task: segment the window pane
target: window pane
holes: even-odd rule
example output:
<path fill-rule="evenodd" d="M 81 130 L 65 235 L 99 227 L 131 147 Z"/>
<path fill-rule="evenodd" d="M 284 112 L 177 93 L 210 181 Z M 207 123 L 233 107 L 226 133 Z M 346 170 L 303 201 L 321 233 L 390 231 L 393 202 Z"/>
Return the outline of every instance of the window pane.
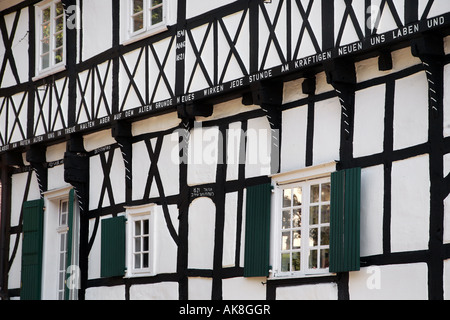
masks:
<path fill-rule="evenodd" d="M 329 266 L 329 250 L 327 249 L 322 249 L 320 255 L 320 267 L 323 268 L 328 268 Z"/>
<path fill-rule="evenodd" d="M 63 48 L 58 48 L 60 49 L 55 50 L 55 64 L 57 64 L 63 61 Z"/>
<path fill-rule="evenodd" d="M 290 250 L 291 246 L 290 247 L 291 241 L 290 232 L 283 232 L 282 235 L 282 250 Z"/>
<path fill-rule="evenodd" d="M 47 8 L 42 11 L 42 22 L 44 23 L 49 21 L 50 19 L 51 13 L 50 8 Z"/>
<path fill-rule="evenodd" d="M 152 0 L 152 7 L 156 6 L 162 3 L 162 0 Z"/>
<path fill-rule="evenodd" d="M 301 245 L 301 231 L 294 231 L 293 234 L 293 249 L 300 249 Z"/>
<path fill-rule="evenodd" d="M 64 38 L 63 37 L 63 33 L 58 33 L 60 34 L 55 35 L 55 48 L 59 48 L 63 47 Z"/>
<path fill-rule="evenodd" d="M 283 211 L 282 214 L 282 229 L 287 229 L 291 228 L 291 216 L 290 211 Z"/>
<path fill-rule="evenodd" d="M 61 1 L 57 3 L 56 2 L 55 11 L 55 16 L 57 16 L 63 14 L 64 10 L 63 6 Z"/>
<path fill-rule="evenodd" d="M 310 223 L 311 225 L 315 225 L 319 223 L 319 207 L 317 206 L 311 206 L 310 209 Z"/>
<path fill-rule="evenodd" d="M 138 13 L 143 11 L 144 3 L 143 5 L 143 0 L 137 0 L 133 1 L 133 14 Z"/>
<path fill-rule="evenodd" d="M 163 21 L 163 7 L 159 7 L 152 10 L 151 11 L 151 24 L 154 25 Z"/>
<path fill-rule="evenodd" d="M 141 256 L 140 254 L 136 254 L 134 255 L 135 259 L 134 263 L 135 269 L 140 269 L 141 267 Z"/>
<path fill-rule="evenodd" d="M 149 233 L 149 220 L 143 220 L 144 230 L 143 228 L 143 233 L 144 235 L 148 235 Z"/>
<path fill-rule="evenodd" d="M 135 221 L 135 236 L 137 236 L 141 235 L 141 221 Z"/>
<path fill-rule="evenodd" d="M 330 201 L 330 193 L 331 187 L 330 183 L 326 183 L 328 184 L 323 184 L 322 187 L 321 197 L 321 201 L 326 202 L 326 201 Z"/>
<path fill-rule="evenodd" d="M 43 40 L 49 38 L 50 34 L 50 24 L 49 23 L 42 25 L 41 31 L 42 29 L 42 35 L 41 39 Z"/>
<path fill-rule="evenodd" d="M 63 16 L 60 17 L 55 20 L 55 32 L 58 32 L 63 31 L 64 27 L 64 20 Z"/>
<path fill-rule="evenodd" d="M 43 54 L 48 53 L 50 49 L 49 44 L 49 39 L 45 39 L 47 40 L 43 40 L 42 43 L 42 51 L 41 53 Z"/>
<path fill-rule="evenodd" d="M 143 240 L 143 251 L 148 252 L 149 250 L 149 237 L 147 236 L 142 238 Z"/>
<path fill-rule="evenodd" d="M 141 238 L 135 238 L 135 246 L 134 251 L 135 253 L 140 252 L 141 252 Z"/>
<path fill-rule="evenodd" d="M 312 228 L 310 229 L 309 238 L 309 245 L 312 246 L 317 246 L 318 244 L 318 229 L 316 228 Z"/>
<path fill-rule="evenodd" d="M 148 268 L 149 266 L 149 255 L 150 254 L 146 253 L 144 254 L 143 255 L 143 268 Z"/>
<path fill-rule="evenodd" d="M 143 29 L 144 25 L 143 13 L 137 15 L 132 18 L 133 20 L 133 30 L 134 32 L 139 30 Z"/>
<path fill-rule="evenodd" d="M 294 252 L 292 255 L 292 267 L 293 271 L 300 271 L 300 252 Z"/>
<path fill-rule="evenodd" d="M 292 216 L 293 224 L 293 228 L 300 228 L 301 226 L 301 209 L 296 209 L 294 210 L 293 211 L 293 218 Z"/>
<path fill-rule="evenodd" d="M 317 267 L 317 250 L 312 250 L 310 251 L 309 262 L 309 268 L 312 269 L 316 269 Z"/>
<path fill-rule="evenodd" d="M 310 202 L 315 203 L 319 202 L 319 185 L 315 185 L 311 186 Z"/>
<path fill-rule="evenodd" d="M 291 198 L 292 190 L 290 189 L 287 189 L 283 190 L 283 207 L 290 207 L 291 205 Z"/>
<path fill-rule="evenodd" d="M 293 206 L 300 206 L 302 203 L 302 189 L 300 188 L 296 188 L 294 189 L 293 190 Z"/>
<path fill-rule="evenodd" d="M 321 206 L 321 223 L 329 223 L 330 221 L 330 205 L 323 205 L 325 206 Z"/>
<path fill-rule="evenodd" d="M 290 255 L 289 253 L 285 253 L 281 255 L 281 270 L 282 272 L 286 272 L 290 271 Z"/>
<path fill-rule="evenodd" d="M 49 54 L 47 54 L 43 56 L 42 55 L 41 62 L 42 69 L 45 69 L 49 67 Z"/>
<path fill-rule="evenodd" d="M 328 227 L 322 227 L 321 230 L 321 245 L 329 245 L 330 243 L 329 234 L 330 236 L 330 228 Z"/>

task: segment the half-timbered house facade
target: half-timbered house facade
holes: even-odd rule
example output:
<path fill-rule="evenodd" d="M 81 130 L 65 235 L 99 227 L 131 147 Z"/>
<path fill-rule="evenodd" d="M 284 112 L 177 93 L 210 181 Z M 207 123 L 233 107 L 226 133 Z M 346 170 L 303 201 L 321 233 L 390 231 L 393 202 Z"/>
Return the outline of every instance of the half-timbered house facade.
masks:
<path fill-rule="evenodd" d="M 450 58 L 450 4 L 449 0 L 228 0 L 224 1 L 176 0 L 0 0 L 0 148 L 1 164 L 0 295 L 2 299 L 84 300 L 107 299 L 191 300 L 382 299 L 450 299 Z"/>

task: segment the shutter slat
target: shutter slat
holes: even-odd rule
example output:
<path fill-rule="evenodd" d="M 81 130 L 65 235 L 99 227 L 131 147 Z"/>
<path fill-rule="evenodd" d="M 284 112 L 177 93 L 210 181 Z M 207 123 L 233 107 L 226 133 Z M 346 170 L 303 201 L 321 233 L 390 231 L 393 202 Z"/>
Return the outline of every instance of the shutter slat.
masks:
<path fill-rule="evenodd" d="M 271 184 L 264 184 L 247 188 L 246 215 L 246 225 L 244 273 L 244 277 L 264 277 L 268 275 L 269 269 L 270 237 L 270 220 L 271 188 Z"/>

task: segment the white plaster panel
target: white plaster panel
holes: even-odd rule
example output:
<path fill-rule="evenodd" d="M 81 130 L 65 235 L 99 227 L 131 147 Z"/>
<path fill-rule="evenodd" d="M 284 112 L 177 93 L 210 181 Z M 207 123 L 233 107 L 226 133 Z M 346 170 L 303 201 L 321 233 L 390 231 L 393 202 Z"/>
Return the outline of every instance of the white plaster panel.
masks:
<path fill-rule="evenodd" d="M 346 45 L 360 40 L 350 17 L 351 16 L 347 16 L 347 21 L 346 21 L 340 45 Z M 334 27 L 335 33 L 335 38 L 336 40 L 340 31 L 346 9 L 345 2 L 343 1 L 335 1 Z M 364 31 L 365 25 L 365 13 L 367 9 L 363 1 L 358 1 L 351 4 L 356 15 L 356 18 L 360 28 Z"/>
<path fill-rule="evenodd" d="M 376 266 L 364 268 L 357 272 L 350 272 L 349 283 L 350 300 L 424 300 L 428 299 L 428 272 L 426 263 L 418 263 L 416 264 L 390 265 L 386 266 Z"/>
<path fill-rule="evenodd" d="M 166 282 L 164 283 L 160 283 L 140 285 L 134 285 L 130 287 L 130 300 L 178 300 L 178 283 L 174 282 Z"/>
<path fill-rule="evenodd" d="M 205 13 L 214 9 L 216 9 L 220 7 L 237 1 L 238 0 L 211 0 L 207 1 L 197 0 L 186 0 L 186 16 L 188 19 Z"/>
<path fill-rule="evenodd" d="M 361 178 L 361 218 L 360 222 L 361 226 L 360 232 L 361 234 L 360 251 L 361 256 L 369 256 L 383 253 L 383 210 L 384 188 L 384 168 L 383 165 L 372 167 L 362 169 Z"/>
<path fill-rule="evenodd" d="M 333 98 L 316 103 L 315 108 L 315 117 L 313 149 L 313 161 L 314 165 L 331 162 L 339 159 L 340 141 L 341 115 L 341 106 L 337 98 Z"/>
<path fill-rule="evenodd" d="M 173 140 L 171 135 L 166 135 L 163 139 L 163 144 L 161 148 L 161 152 L 158 161 L 158 168 L 161 178 L 164 190 L 164 195 L 169 196 L 174 195 L 179 193 L 179 168 L 180 160 L 176 151 L 179 150 L 179 145 L 177 140 Z M 141 171 L 143 174 L 149 171 Z"/>
<path fill-rule="evenodd" d="M 272 142 L 271 135 L 271 128 L 267 117 L 261 117 L 259 118 L 248 120 L 247 137 L 246 164 L 246 178 L 264 175 L 269 175 L 271 170 L 271 146 Z"/>
<path fill-rule="evenodd" d="M 225 216 L 223 238 L 223 254 L 222 263 L 223 267 L 230 267 L 235 266 L 236 239 L 237 222 L 238 202 L 238 195 L 237 191 L 232 193 L 227 193 L 225 196 Z"/>
<path fill-rule="evenodd" d="M 189 185 L 195 185 L 215 182 L 216 176 L 216 170 L 219 158 L 219 148 L 222 148 L 222 141 L 218 127 L 209 127 L 205 128 L 197 127 L 191 131 L 188 148 L 188 169 L 187 180 Z"/>
<path fill-rule="evenodd" d="M 103 204 L 99 203 L 100 199 L 100 192 L 102 187 L 103 181 L 103 172 L 101 164 L 100 156 L 93 156 L 95 157 L 90 157 L 89 162 L 89 168 L 90 172 L 96 172 L 100 174 L 97 176 L 89 176 L 89 188 L 90 192 L 89 201 L 89 210 L 96 209 Z M 104 196 L 103 203 L 107 206 L 109 203 L 108 195 L 106 191 Z"/>
<path fill-rule="evenodd" d="M 450 260 L 448 259 L 444 261 L 444 280 L 443 278 L 444 286 L 444 300 L 450 300 Z"/>
<path fill-rule="evenodd" d="M 433 4 L 427 17 L 428 18 L 436 17 L 437 16 L 441 15 L 450 11 L 450 2 L 446 0 L 435 0 Z M 419 12 L 423 12 L 427 3 L 425 0 L 420 0 L 419 3 Z"/>
<path fill-rule="evenodd" d="M 450 243 L 450 196 L 447 196 L 445 200 L 444 201 L 444 230 L 443 239 L 444 243 Z"/>
<path fill-rule="evenodd" d="M 132 186 L 132 194 L 133 200 L 142 199 L 144 196 L 145 189 L 147 182 L 148 178 L 148 174 L 151 164 L 147 149 L 145 142 L 142 141 L 134 144 L 133 143 L 132 150 L 133 155 L 132 160 L 133 175 Z"/>
<path fill-rule="evenodd" d="M 145 97 L 145 85 L 146 81 L 145 76 L 146 76 L 145 67 L 145 57 L 143 52 L 140 61 L 139 59 L 140 53 L 140 49 L 137 49 L 128 53 L 123 56 L 125 63 L 132 74 L 135 68 L 139 61 L 139 64 L 137 68 L 135 76 L 133 78 L 135 82 L 136 86 L 132 86 L 131 87 L 126 98 L 126 104 L 123 104 L 127 91 L 128 86 L 130 82 L 130 78 L 128 75 L 123 62 L 121 61 L 120 65 L 119 74 L 119 102 L 121 106 L 123 105 L 123 109 L 127 110 L 142 106 L 135 88 L 140 92 L 141 96 Z"/>
<path fill-rule="evenodd" d="M 428 82 L 424 71 L 396 81 L 394 105 L 394 149 L 396 150 L 413 146 L 419 144 L 424 143 L 428 141 Z"/>
<path fill-rule="evenodd" d="M 138 136 L 143 134 L 150 133 L 167 130 L 173 128 L 177 127 L 181 122 L 178 117 L 176 112 L 166 114 L 162 115 L 148 118 L 144 120 L 138 121 L 132 123 L 132 132 L 133 136 Z"/>
<path fill-rule="evenodd" d="M 13 174 L 11 180 L 11 207 L 10 226 L 18 226 L 19 222 L 20 215 L 22 208 L 22 204 L 25 191 L 26 184 L 28 173 L 22 173 L 18 174 Z"/>
<path fill-rule="evenodd" d="M 216 104 L 213 108 L 213 115 L 206 117 L 195 117 L 198 122 L 204 121 L 208 121 L 220 119 L 227 117 L 233 116 L 240 113 L 259 109 L 260 107 L 256 105 L 252 105 L 248 106 L 242 104 L 242 99 L 235 99 Z"/>
<path fill-rule="evenodd" d="M 223 299 L 226 300 L 266 300 L 266 288 L 264 284 L 267 280 L 266 278 L 231 278 L 229 279 L 225 279 L 222 281 Z"/>
<path fill-rule="evenodd" d="M 283 104 L 284 104 L 292 102 L 302 99 L 309 97 L 305 94 L 303 92 L 302 84 L 303 86 L 304 79 L 298 79 L 292 81 L 286 82 L 284 83 L 283 92 Z"/>
<path fill-rule="evenodd" d="M 448 64 L 444 66 L 444 136 L 446 137 L 450 136 L 450 65 Z M 450 39 L 448 42 L 450 43 Z"/>
<path fill-rule="evenodd" d="M 211 300 L 212 292 L 212 279 L 202 278 L 188 278 L 188 299 L 191 300 Z"/>
<path fill-rule="evenodd" d="M 323 284 L 307 285 L 297 286 L 283 287 L 277 288 L 276 293 L 276 299 L 279 300 L 337 300 L 338 296 L 338 289 L 336 283 L 327 283 Z"/>
<path fill-rule="evenodd" d="M 12 48 L 14 59 L 18 74 L 20 83 L 26 82 L 28 79 L 29 68 L 28 61 L 29 61 L 28 54 L 29 37 L 28 30 L 28 8 L 26 7 L 20 11 L 20 16 L 12 45 Z M 5 74 L 2 80 L 1 87 L 3 88 L 18 85 L 14 76 L 9 61 L 6 65 Z M 16 12 L 14 12 L 5 16 L 5 22 L 8 35 L 10 37 L 13 24 L 16 17 Z M 3 57 L 4 53 L 4 49 L 2 48 L 0 52 L 0 56 Z M 1 46 L 3 47 L 3 41 Z"/>
<path fill-rule="evenodd" d="M 18 244 L 17 249 L 16 256 L 12 263 L 11 267 L 8 273 L 8 288 L 14 289 L 17 288 L 17 289 L 21 287 L 21 266 L 22 258 L 21 260 L 22 254 L 22 237 L 20 236 L 18 240 Z M 10 238 L 10 252 L 13 252 L 17 239 L 17 235 L 16 234 L 12 234 Z"/>
<path fill-rule="evenodd" d="M 168 80 L 169 88 L 167 86 L 165 81 L 159 77 L 160 73 L 157 61 L 152 52 L 152 50 L 149 50 L 149 83 L 150 93 L 152 94 L 154 89 L 156 88 L 155 94 L 152 101 L 154 102 L 166 100 L 171 98 L 170 89 L 174 92 L 176 80 L 175 77 L 176 69 L 175 71 L 176 61 L 176 44 L 175 40 L 170 47 L 172 39 L 168 38 L 154 43 L 153 46 L 160 64 L 163 64 L 167 52 L 170 52 L 167 58 L 167 62 L 164 68 L 164 73 Z M 157 83 L 158 79 L 160 83 Z"/>
<path fill-rule="evenodd" d="M 393 252 L 416 250 L 423 250 L 428 248 L 429 234 L 430 200 L 429 155 L 424 155 L 400 161 L 394 162 L 392 167 L 391 220 L 391 248 Z"/>
<path fill-rule="evenodd" d="M 384 124 L 385 86 L 383 85 L 379 85 L 355 92 L 355 113 L 354 136 L 354 140 L 353 144 L 355 157 L 360 157 L 382 152 L 383 151 L 384 135 Z"/>
<path fill-rule="evenodd" d="M 205 269 L 213 269 L 214 248 L 216 211 L 215 205 L 210 198 L 198 198 L 192 202 L 189 208 L 189 212 L 188 261 L 188 268 Z"/>
<path fill-rule="evenodd" d="M 95 238 L 91 249 L 89 253 L 88 275 L 88 279 L 97 279 L 101 277 L 101 223 L 99 223 Z M 93 233 L 95 229 L 95 225 L 96 219 L 89 219 L 89 239 L 92 239 Z"/>
<path fill-rule="evenodd" d="M 83 17 L 82 22 L 83 38 L 83 59 L 86 60 L 112 47 L 112 2 L 108 0 L 98 0 L 96 1 L 89 1 L 83 4 Z"/>
<path fill-rule="evenodd" d="M 90 300 L 100 300 L 98 301 L 104 300 L 108 301 L 109 300 L 125 300 L 125 287 L 126 286 L 122 285 L 121 286 L 105 287 L 99 287 L 87 288 L 86 290 L 85 299 L 89 301 Z"/>
<path fill-rule="evenodd" d="M 156 232 L 155 238 L 156 246 L 155 267 L 155 271 L 157 274 L 164 273 L 175 273 L 177 270 L 177 246 L 169 232 L 162 207 L 161 210 L 156 210 L 155 228 Z M 178 210 L 176 205 L 172 205 L 168 207 L 169 213 L 169 218 L 174 227 L 175 230 L 178 230 Z"/>
<path fill-rule="evenodd" d="M 125 202 L 125 197 L 126 189 L 125 187 L 126 183 L 126 179 L 125 174 L 126 176 L 125 166 L 120 148 L 115 148 L 113 159 L 110 172 L 110 179 L 114 197 L 114 200 L 116 204 Z M 107 192 L 104 197 L 107 198 Z M 108 156 L 108 154 L 105 155 Z"/>
<path fill-rule="evenodd" d="M 84 136 L 84 146 L 86 151 L 89 152 L 102 147 L 112 145 L 116 143 L 115 139 L 112 137 L 111 132 L 110 130 L 105 130 L 101 131 L 90 134 Z"/>
<path fill-rule="evenodd" d="M 59 165 L 48 169 L 48 190 L 58 189 L 59 188 L 64 187 L 70 185 L 64 181 L 64 165 Z"/>
<path fill-rule="evenodd" d="M 240 156 L 241 140 L 244 134 L 241 126 L 241 122 L 230 123 L 227 133 L 227 141 L 226 139 L 227 145 L 227 180 L 237 180 L 238 178 L 239 172 Z"/>
<path fill-rule="evenodd" d="M 307 105 L 302 106 L 286 110 L 282 112 L 282 122 L 281 167 L 281 171 L 284 172 L 295 170 L 305 167 L 306 153 L 307 120 L 308 118 L 308 109 Z"/>
<path fill-rule="evenodd" d="M 46 159 L 49 163 L 50 162 L 56 161 L 64 159 L 64 155 L 66 151 L 66 143 L 59 143 L 59 144 L 48 146 L 46 152 Z"/>

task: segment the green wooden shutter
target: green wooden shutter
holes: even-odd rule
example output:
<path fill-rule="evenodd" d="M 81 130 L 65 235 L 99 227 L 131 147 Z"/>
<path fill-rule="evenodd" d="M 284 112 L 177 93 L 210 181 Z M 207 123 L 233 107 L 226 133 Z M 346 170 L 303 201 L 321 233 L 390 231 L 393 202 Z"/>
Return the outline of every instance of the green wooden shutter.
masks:
<path fill-rule="evenodd" d="M 36 201 L 32 201 L 24 203 L 23 210 L 23 232 L 22 255 L 21 284 L 21 289 L 20 294 L 22 300 L 40 300 L 41 296 L 42 260 L 43 236 L 43 223 L 44 203 L 42 199 Z"/>
<path fill-rule="evenodd" d="M 246 209 L 245 253 L 244 268 L 244 277 L 264 277 L 268 276 L 269 268 L 270 238 L 270 233 L 271 189 L 271 184 L 265 184 L 247 188 Z"/>
<path fill-rule="evenodd" d="M 102 220 L 101 231 L 101 277 L 106 277 L 123 276 L 125 272 L 125 223 L 126 221 L 125 217 L 121 216 L 120 217 Z"/>
<path fill-rule="evenodd" d="M 330 229 L 330 272 L 339 272 L 356 271 L 360 269 L 360 199 L 361 171 L 360 167 L 336 172 L 331 175 L 331 206 Z"/>
<path fill-rule="evenodd" d="M 67 267 L 69 267 L 72 263 L 73 231 L 74 209 L 74 189 L 71 189 L 69 193 L 68 210 L 68 222 L 67 245 L 67 260 L 66 258 L 67 263 Z M 67 285 L 68 278 L 72 275 L 66 273 L 65 299 L 65 300 L 69 300 L 70 298 L 70 291 Z"/>

